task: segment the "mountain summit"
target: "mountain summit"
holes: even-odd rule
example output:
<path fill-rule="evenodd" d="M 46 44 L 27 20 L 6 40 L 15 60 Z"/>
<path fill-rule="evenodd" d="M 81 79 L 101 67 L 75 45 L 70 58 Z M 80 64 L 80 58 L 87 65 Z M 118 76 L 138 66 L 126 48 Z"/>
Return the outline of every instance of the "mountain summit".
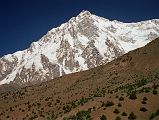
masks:
<path fill-rule="evenodd" d="M 114 20 L 113 22 L 109 20 L 92 14 L 88 11 L 83 11 L 76 17 L 71 18 L 68 22 L 61 25 L 60 27 L 54 28 L 51 30 L 38 41 L 37 42 L 33 42 L 29 48 L 23 51 L 19 51 L 13 54 L 6 55 L 0 59 L 0 85 L 3 84 L 13 82 L 22 85 L 25 83 L 37 83 L 48 80 L 67 74 L 81 71 L 85 70 L 101 65 L 105 64 L 122 55 L 128 52 L 137 48 L 142 47 L 151 41 L 159 36 L 159 19 L 155 19 L 151 20 L 134 23 L 125 23 Z"/>

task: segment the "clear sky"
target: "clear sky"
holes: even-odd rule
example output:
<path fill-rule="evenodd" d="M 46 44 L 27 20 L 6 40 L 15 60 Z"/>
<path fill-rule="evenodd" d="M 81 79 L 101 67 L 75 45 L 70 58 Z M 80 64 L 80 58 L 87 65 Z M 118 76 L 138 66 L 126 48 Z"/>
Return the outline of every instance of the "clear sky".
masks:
<path fill-rule="evenodd" d="M 94 14 L 99 15 L 97 16 L 102 16 L 108 19 L 113 20 L 115 19 L 124 22 L 133 22 L 151 19 L 159 18 L 159 0 L 0 0 L 0 58 L 4 55 L 28 48 L 30 46 L 31 42 L 36 41 L 42 37 L 48 31 L 54 27 L 56 27 L 63 23 L 68 21 L 72 16 L 76 16 L 83 10 L 87 10 Z"/>

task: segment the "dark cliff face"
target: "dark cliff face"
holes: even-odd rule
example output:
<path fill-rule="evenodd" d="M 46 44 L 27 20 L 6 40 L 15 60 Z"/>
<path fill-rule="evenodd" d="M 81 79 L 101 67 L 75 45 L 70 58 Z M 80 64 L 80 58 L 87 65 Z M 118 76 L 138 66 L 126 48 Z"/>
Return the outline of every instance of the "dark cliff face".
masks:
<path fill-rule="evenodd" d="M 16 68 L 17 64 L 17 60 L 18 58 L 14 56 L 12 56 L 13 61 L 12 59 L 12 61 L 6 60 L 8 59 L 2 58 L 0 60 L 0 81 L 7 77 L 7 75 L 11 73 L 13 70 L 15 66 Z"/>

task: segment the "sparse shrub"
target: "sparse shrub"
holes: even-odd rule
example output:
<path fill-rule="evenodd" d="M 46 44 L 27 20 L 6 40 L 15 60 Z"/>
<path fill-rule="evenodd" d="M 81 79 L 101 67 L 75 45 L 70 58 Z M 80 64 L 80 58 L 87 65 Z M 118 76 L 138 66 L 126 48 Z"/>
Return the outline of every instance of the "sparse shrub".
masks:
<path fill-rule="evenodd" d="M 155 114 L 158 115 L 159 115 L 159 109 L 157 109 Z"/>
<path fill-rule="evenodd" d="M 68 118 L 64 117 L 63 120 L 68 120 Z"/>
<path fill-rule="evenodd" d="M 150 119 L 150 120 L 154 120 L 152 119 L 159 115 L 159 109 L 157 110 L 156 111 L 156 112 L 151 114 Z"/>
<path fill-rule="evenodd" d="M 89 108 L 88 111 L 90 114 L 92 110 L 92 108 Z"/>
<path fill-rule="evenodd" d="M 10 107 L 10 110 L 11 112 L 14 111 L 12 107 Z"/>
<path fill-rule="evenodd" d="M 155 89 L 157 89 L 158 85 L 154 84 L 153 87 Z"/>
<path fill-rule="evenodd" d="M 68 105 L 67 105 L 63 107 L 64 112 L 66 113 L 71 111 L 71 107 Z"/>
<path fill-rule="evenodd" d="M 119 100 L 122 101 L 125 99 L 122 97 L 120 97 Z"/>
<path fill-rule="evenodd" d="M 45 117 L 45 115 L 41 114 L 40 113 L 40 117 L 46 118 Z"/>
<path fill-rule="evenodd" d="M 98 87 L 94 95 L 94 97 L 104 97 L 106 92 L 103 88 L 101 91 Z"/>
<path fill-rule="evenodd" d="M 52 103 L 51 102 L 47 102 L 47 106 L 50 107 L 52 106 Z"/>
<path fill-rule="evenodd" d="M 31 105 L 28 105 L 29 110 L 31 107 Z"/>
<path fill-rule="evenodd" d="M 86 98 L 85 98 L 82 97 L 78 103 L 80 105 L 84 105 L 87 101 L 88 103 L 88 99 Z"/>
<path fill-rule="evenodd" d="M 52 97 L 47 97 L 46 96 L 45 101 L 49 101 L 51 98 Z"/>
<path fill-rule="evenodd" d="M 60 103 L 60 100 L 58 99 L 55 101 L 58 103 Z"/>
<path fill-rule="evenodd" d="M 130 120 L 135 120 L 136 119 L 136 115 L 132 112 L 131 112 L 128 118 Z"/>
<path fill-rule="evenodd" d="M 142 91 L 146 93 L 150 92 L 151 88 L 149 87 L 143 87 Z"/>
<path fill-rule="evenodd" d="M 118 107 L 121 107 L 122 106 L 121 103 L 118 103 Z"/>
<path fill-rule="evenodd" d="M 74 115 L 73 115 L 68 118 L 63 118 L 63 120 L 76 120 L 78 118 Z"/>
<path fill-rule="evenodd" d="M 111 101 L 107 101 L 107 104 L 106 102 L 105 107 L 109 107 L 114 105 L 115 104 Z"/>
<path fill-rule="evenodd" d="M 103 101 L 101 107 L 104 107 L 105 105 L 105 103 Z"/>
<path fill-rule="evenodd" d="M 1 116 L 4 114 L 2 113 L 0 115 Z"/>
<path fill-rule="evenodd" d="M 150 117 L 150 120 L 151 120 L 157 116 L 153 113 L 152 113 Z"/>
<path fill-rule="evenodd" d="M 154 95 L 157 95 L 157 90 L 155 89 L 152 91 Z"/>
<path fill-rule="evenodd" d="M 142 107 L 141 106 L 140 111 L 145 112 L 148 110 L 144 107 Z"/>
<path fill-rule="evenodd" d="M 146 104 L 146 101 L 142 101 L 142 104 Z"/>
<path fill-rule="evenodd" d="M 96 107 L 94 105 L 93 110 L 94 112 L 96 108 Z"/>
<path fill-rule="evenodd" d="M 147 82 L 147 79 L 143 79 L 139 81 L 138 80 L 137 87 L 140 87 L 147 84 L 148 80 Z"/>
<path fill-rule="evenodd" d="M 103 114 L 100 118 L 100 120 L 107 120 L 107 117 L 104 115 Z"/>
<path fill-rule="evenodd" d="M 122 117 L 118 116 L 114 119 L 117 120 L 121 120 L 121 118 Z"/>
<path fill-rule="evenodd" d="M 37 115 L 35 116 L 33 116 L 28 119 L 29 120 L 33 120 L 38 117 Z"/>
<path fill-rule="evenodd" d="M 117 114 L 121 112 L 117 109 L 116 108 L 113 112 Z"/>
<path fill-rule="evenodd" d="M 134 91 L 130 94 L 129 98 L 133 100 L 137 99 L 136 92 Z"/>
<path fill-rule="evenodd" d="M 72 102 L 71 105 L 73 108 L 76 108 L 77 106 L 75 102 Z"/>
<path fill-rule="evenodd" d="M 127 116 L 127 114 L 128 113 L 124 112 L 123 111 L 122 116 Z"/>
<path fill-rule="evenodd" d="M 53 111 L 52 112 L 50 119 L 48 116 L 48 120 L 55 120 L 56 118 L 56 117 Z"/>
<path fill-rule="evenodd" d="M 87 111 L 81 111 L 76 114 L 76 119 L 79 120 L 85 120 L 83 119 L 90 120 L 91 118 L 90 113 Z"/>
<path fill-rule="evenodd" d="M 144 96 L 143 101 L 147 101 L 147 98 L 145 97 Z"/>

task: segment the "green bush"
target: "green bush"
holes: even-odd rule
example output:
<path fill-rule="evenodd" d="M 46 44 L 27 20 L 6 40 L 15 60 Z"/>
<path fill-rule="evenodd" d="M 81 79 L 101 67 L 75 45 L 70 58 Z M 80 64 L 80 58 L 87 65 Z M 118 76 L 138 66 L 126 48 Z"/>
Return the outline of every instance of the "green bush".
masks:
<path fill-rule="evenodd" d="M 140 111 L 145 112 L 148 110 L 144 107 L 142 107 L 141 106 Z"/>
<path fill-rule="evenodd" d="M 159 114 L 159 109 L 157 109 L 155 114 L 158 116 Z"/>
<path fill-rule="evenodd" d="M 56 117 L 53 111 L 52 112 L 50 120 L 55 120 L 56 118 Z"/>
<path fill-rule="evenodd" d="M 134 91 L 130 94 L 129 98 L 133 100 L 137 99 L 136 92 Z"/>
<path fill-rule="evenodd" d="M 142 101 L 142 104 L 146 104 L 146 101 Z"/>
<path fill-rule="evenodd" d="M 117 109 L 116 108 L 113 112 L 117 114 L 121 112 Z"/>
<path fill-rule="evenodd" d="M 73 115 L 67 118 L 68 117 L 64 117 L 63 120 L 92 120 L 91 115 L 90 117 L 90 112 L 88 111 L 80 111 L 75 115 Z"/>
<path fill-rule="evenodd" d="M 97 110 L 96 109 L 95 105 L 93 108 L 93 111 Z"/>
<path fill-rule="evenodd" d="M 159 115 L 159 109 L 157 109 L 156 112 L 151 114 L 150 119 L 150 120 L 154 120 L 152 119 Z"/>
<path fill-rule="evenodd" d="M 122 117 L 118 116 L 114 119 L 117 120 L 121 120 L 121 118 Z"/>
<path fill-rule="evenodd" d="M 150 92 L 151 88 L 149 87 L 143 87 L 142 91 L 146 93 Z"/>
<path fill-rule="evenodd" d="M 85 98 L 82 97 L 79 102 L 79 103 L 77 104 L 82 105 L 88 102 L 88 100 L 89 99 Z"/>
<path fill-rule="evenodd" d="M 63 107 L 64 113 L 70 112 L 71 111 L 71 107 L 68 105 L 67 105 Z"/>
<path fill-rule="evenodd" d="M 145 97 L 144 96 L 143 101 L 147 101 L 147 98 Z"/>
<path fill-rule="evenodd" d="M 72 108 L 76 108 L 77 106 L 76 102 L 72 101 L 74 102 L 71 102 L 71 104 Z"/>
<path fill-rule="evenodd" d="M 120 97 L 119 100 L 122 101 L 125 99 L 122 97 Z"/>
<path fill-rule="evenodd" d="M 155 89 L 152 91 L 154 95 L 157 95 L 157 90 Z"/>
<path fill-rule="evenodd" d="M 156 116 L 153 112 L 150 117 L 150 120 L 154 119 Z"/>
<path fill-rule="evenodd" d="M 96 93 L 95 91 L 94 97 L 104 97 L 106 93 L 106 90 L 103 89 L 101 90 L 97 88 Z"/>
<path fill-rule="evenodd" d="M 127 116 L 127 114 L 128 113 L 124 112 L 123 111 L 122 116 Z"/>
<path fill-rule="evenodd" d="M 122 106 L 121 103 L 118 103 L 118 107 L 121 107 Z"/>
<path fill-rule="evenodd" d="M 139 81 L 138 80 L 137 87 L 140 87 L 147 84 L 148 80 L 147 82 L 147 79 L 143 79 Z"/>
<path fill-rule="evenodd" d="M 107 120 L 107 117 L 104 115 L 103 114 L 100 118 L 100 120 Z"/>
<path fill-rule="evenodd" d="M 115 104 L 111 101 L 107 101 L 106 104 L 104 104 L 105 107 L 109 107 L 114 105 Z"/>
<path fill-rule="evenodd" d="M 128 118 L 130 120 L 135 120 L 136 119 L 136 115 L 132 112 L 131 112 Z"/>
<path fill-rule="evenodd" d="M 155 89 L 157 89 L 158 85 L 154 84 L 153 87 Z"/>
<path fill-rule="evenodd" d="M 90 113 L 87 111 L 81 111 L 77 113 L 76 116 L 77 120 L 85 120 L 86 118 L 86 120 L 91 118 Z"/>

